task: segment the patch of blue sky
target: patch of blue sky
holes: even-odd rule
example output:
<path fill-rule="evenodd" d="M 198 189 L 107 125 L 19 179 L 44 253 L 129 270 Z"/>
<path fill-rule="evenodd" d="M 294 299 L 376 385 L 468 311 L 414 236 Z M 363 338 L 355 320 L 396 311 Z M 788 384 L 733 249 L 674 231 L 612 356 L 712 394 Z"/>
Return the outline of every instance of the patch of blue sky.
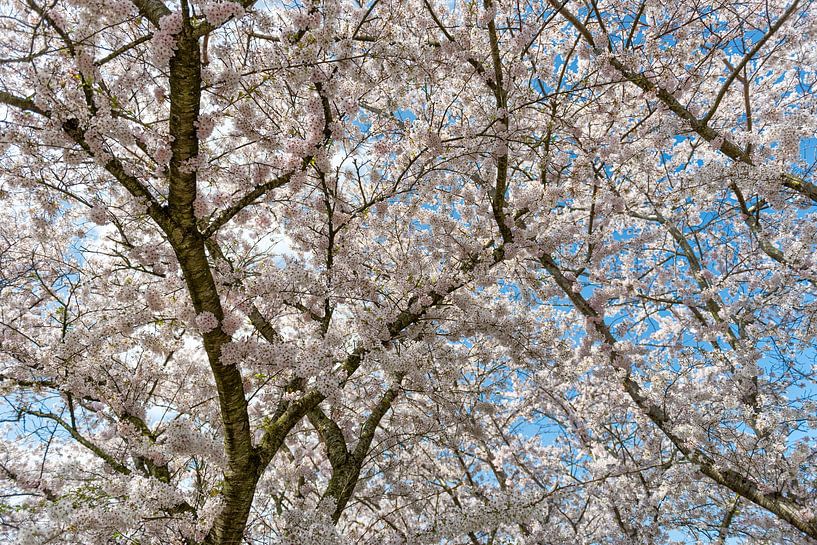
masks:
<path fill-rule="evenodd" d="M 368 134 L 371 129 L 372 123 L 367 121 L 367 116 L 358 115 L 351 123 L 360 130 L 362 134 Z M 379 138 L 383 138 L 382 136 Z"/>
<path fill-rule="evenodd" d="M 641 10 L 636 24 L 636 13 L 632 12 L 627 12 L 623 17 L 619 19 L 619 32 L 610 32 L 610 43 L 616 48 L 622 49 L 629 41 L 629 45 L 634 46 L 644 45 L 646 38 L 645 30 L 648 26 L 649 22 L 646 14 Z"/>
<path fill-rule="evenodd" d="M 794 174 L 804 178 L 813 177 L 817 171 L 817 137 L 813 136 L 808 136 L 800 139 L 800 154 L 801 160 L 800 164 L 796 164 L 792 165 L 792 171 Z M 812 205 L 807 208 L 804 207 L 800 212 L 804 215 L 807 210 L 816 210 L 817 206 Z"/>
<path fill-rule="evenodd" d="M 403 122 L 413 122 L 418 118 L 415 112 L 407 109 L 398 109 L 393 112 L 394 117 L 399 120 Z"/>
<path fill-rule="evenodd" d="M 421 221 L 416 219 L 412 219 L 409 223 L 410 229 L 417 231 L 432 232 L 432 228 L 430 224 L 421 222 Z"/>
<path fill-rule="evenodd" d="M 803 161 L 813 169 L 817 163 L 817 137 L 802 138 L 800 144 L 800 153 Z"/>
<path fill-rule="evenodd" d="M 554 86 L 549 84 L 544 78 L 536 76 L 531 78 L 529 84 L 530 88 L 540 96 L 542 101 L 546 100 L 554 94 L 557 90 Z M 561 77 L 559 83 L 559 92 L 563 94 L 573 91 L 577 91 L 571 98 L 577 103 L 582 103 L 589 99 L 583 96 L 577 87 L 582 82 L 571 83 L 569 78 L 565 77 Z M 558 54 L 554 61 L 553 75 L 558 77 L 567 61 L 563 54 Z M 573 55 L 570 59 L 565 71 L 566 74 L 577 74 L 579 67 L 579 63 L 577 55 Z"/>
<path fill-rule="evenodd" d="M 516 282 L 510 281 L 503 279 L 498 279 L 497 283 L 500 289 L 500 293 L 506 298 L 517 302 L 521 299 L 522 295 L 522 290 Z"/>

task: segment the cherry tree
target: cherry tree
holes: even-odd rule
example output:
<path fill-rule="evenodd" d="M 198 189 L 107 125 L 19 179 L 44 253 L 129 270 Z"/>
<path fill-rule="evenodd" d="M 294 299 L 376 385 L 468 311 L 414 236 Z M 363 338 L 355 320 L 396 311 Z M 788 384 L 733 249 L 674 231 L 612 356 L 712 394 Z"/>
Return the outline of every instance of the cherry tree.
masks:
<path fill-rule="evenodd" d="M 524 0 L 315 0 L 297 1 L 9 0 L 0 7 L 0 359 L 3 435 L 0 451 L 0 540 L 9 543 L 348 544 L 811 543 L 817 540 L 817 324 L 817 191 L 814 144 L 817 131 L 817 11 L 809 0 L 768 1 Z"/>

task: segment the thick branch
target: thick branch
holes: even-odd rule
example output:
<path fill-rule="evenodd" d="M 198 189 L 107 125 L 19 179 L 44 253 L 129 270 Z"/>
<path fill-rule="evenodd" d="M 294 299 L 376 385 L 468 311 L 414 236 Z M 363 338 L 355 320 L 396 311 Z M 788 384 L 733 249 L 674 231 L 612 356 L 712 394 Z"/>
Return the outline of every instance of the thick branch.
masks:
<path fill-rule="evenodd" d="M 293 173 L 288 173 L 281 176 L 256 187 L 240 198 L 234 203 L 220 213 L 206 228 L 203 233 L 204 238 L 208 238 L 211 236 L 234 217 L 248 206 L 267 193 L 288 183 Z"/>
<path fill-rule="evenodd" d="M 132 0 L 133 4 L 137 7 L 140 13 L 152 23 L 155 27 L 159 28 L 159 22 L 162 17 L 171 13 L 170 9 L 160 0 Z"/>
<path fill-rule="evenodd" d="M 118 472 L 124 475 L 131 475 L 131 470 L 108 453 L 85 437 L 73 426 L 58 416 L 53 414 L 30 409 L 26 409 L 24 412 L 33 416 L 50 420 L 55 422 L 69 433 L 74 440 L 85 447 L 107 463 L 111 467 Z"/>

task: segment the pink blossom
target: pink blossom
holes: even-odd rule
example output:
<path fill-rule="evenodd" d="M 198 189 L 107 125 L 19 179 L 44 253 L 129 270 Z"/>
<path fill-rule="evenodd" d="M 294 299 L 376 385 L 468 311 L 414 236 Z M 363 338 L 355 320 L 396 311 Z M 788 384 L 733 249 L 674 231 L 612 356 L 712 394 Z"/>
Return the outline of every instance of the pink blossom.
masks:
<path fill-rule="evenodd" d="M 219 322 L 213 313 L 207 311 L 197 314 L 195 320 L 196 324 L 200 332 L 205 334 L 211 332 L 215 330 L 219 327 Z"/>

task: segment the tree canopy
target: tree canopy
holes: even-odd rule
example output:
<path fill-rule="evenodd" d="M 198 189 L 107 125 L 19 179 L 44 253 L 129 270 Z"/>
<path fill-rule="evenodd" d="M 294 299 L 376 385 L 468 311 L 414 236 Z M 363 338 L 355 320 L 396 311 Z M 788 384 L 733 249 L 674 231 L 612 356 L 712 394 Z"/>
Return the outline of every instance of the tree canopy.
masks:
<path fill-rule="evenodd" d="M 448 0 L 4 0 L 0 16 L 0 542 L 26 544 L 408 544 L 805 544 L 817 541 L 817 187 L 815 180 L 817 121 L 817 10 L 810 0 L 712 0 Z"/>

